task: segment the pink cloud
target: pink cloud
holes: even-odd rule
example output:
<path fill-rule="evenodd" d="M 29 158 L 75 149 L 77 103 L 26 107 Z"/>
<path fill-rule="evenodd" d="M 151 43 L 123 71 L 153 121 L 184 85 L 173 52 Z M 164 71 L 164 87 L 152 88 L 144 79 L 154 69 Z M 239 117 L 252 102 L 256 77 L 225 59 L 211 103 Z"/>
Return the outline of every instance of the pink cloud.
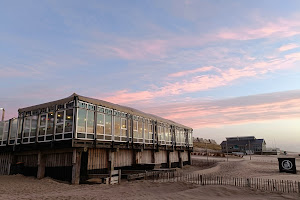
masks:
<path fill-rule="evenodd" d="M 249 66 L 241 68 L 237 68 L 221 69 L 211 66 L 173 73 L 168 76 L 170 78 L 174 78 L 175 82 L 170 82 L 161 87 L 157 87 L 156 89 L 134 92 L 131 92 L 127 90 L 118 91 L 112 95 L 106 98 L 106 100 L 117 103 L 130 103 L 154 99 L 158 99 L 162 97 L 166 97 L 188 93 L 203 91 L 227 85 L 232 84 L 232 82 L 246 77 L 253 77 L 255 78 L 268 73 L 289 68 L 294 67 L 293 63 L 298 60 L 300 60 L 300 53 L 294 53 L 284 56 L 287 58 L 277 59 L 272 59 L 268 61 L 257 62 L 249 65 Z M 196 74 L 209 70 L 213 70 L 219 73 L 213 74 L 198 75 Z M 178 81 L 178 77 L 184 76 L 189 74 L 193 74 L 194 76 Z"/>
<path fill-rule="evenodd" d="M 159 38 L 144 39 L 140 38 L 126 38 L 115 35 L 107 35 L 102 33 L 92 34 L 96 41 L 92 43 L 84 43 L 83 45 L 87 48 L 89 52 L 103 57 L 116 57 L 128 60 L 144 60 L 146 59 L 155 60 L 168 57 L 171 57 L 176 49 L 198 47 L 203 47 L 203 45 L 212 42 L 227 40 L 248 40 L 264 38 L 271 38 L 269 39 L 290 37 L 295 35 L 300 34 L 300 16 L 297 16 L 292 19 L 283 19 L 279 18 L 271 21 L 265 21 L 262 19 L 257 20 L 252 24 L 248 24 L 241 27 L 234 27 L 230 29 L 226 28 L 205 34 L 198 33 L 186 35 L 179 35 L 175 33 L 171 33 L 160 29 L 161 33 Z M 105 41 L 110 41 L 109 44 L 98 43 L 98 37 L 102 39 L 105 38 Z M 289 47 L 282 47 L 281 50 Z"/>
<path fill-rule="evenodd" d="M 293 61 L 300 60 L 300 52 L 296 52 L 298 53 L 293 53 L 285 55 L 285 58 L 295 60 Z"/>
<path fill-rule="evenodd" d="M 165 55 L 168 48 L 168 46 L 165 40 L 155 39 L 139 40 L 135 39 L 135 40 L 123 38 L 110 38 L 115 41 L 110 43 L 117 43 L 115 44 L 106 45 L 100 44 L 83 44 L 88 47 L 89 51 L 90 52 L 94 53 L 94 54 L 106 57 L 117 57 L 128 60 L 141 60 L 147 58 L 161 58 Z"/>
<path fill-rule="evenodd" d="M 281 46 L 278 50 L 281 51 L 285 51 L 297 48 L 300 46 L 297 44 L 289 44 Z"/>
<path fill-rule="evenodd" d="M 136 101 L 143 101 L 154 98 L 152 93 L 148 91 L 143 91 L 139 92 L 131 93 L 126 90 L 121 90 L 123 91 L 119 91 L 113 96 L 109 96 L 111 97 L 104 98 L 104 100 L 111 102 L 122 104 L 122 103 L 126 103 Z M 97 96 L 96 98 L 98 98 Z"/>
<path fill-rule="evenodd" d="M 219 69 L 213 66 L 205 66 L 207 67 L 202 67 L 191 70 L 188 70 L 175 73 L 169 74 L 168 77 L 180 77 L 192 74 L 199 72 L 206 72 L 215 70 L 216 71 L 220 71 Z"/>
<path fill-rule="evenodd" d="M 221 31 L 217 34 L 218 38 L 222 39 L 239 40 L 247 40 L 271 37 L 280 37 L 278 38 L 286 37 L 290 37 L 295 35 L 300 34 L 300 29 L 299 31 L 300 24 L 299 20 L 294 19 L 294 20 L 277 19 L 276 22 L 266 22 L 258 21 L 259 25 L 256 25 L 256 27 L 252 27 L 246 26 L 241 28 L 237 28 L 232 30 L 225 29 Z"/>
<path fill-rule="evenodd" d="M 256 95 L 245 97 L 240 97 L 232 99 L 204 102 L 193 101 L 184 104 L 180 103 L 163 106 L 154 106 L 146 109 L 146 112 L 152 112 L 152 113 L 178 122 L 192 127 L 193 128 L 213 127 L 225 125 L 240 124 L 261 121 L 298 118 L 300 117 L 300 90 L 296 91 L 291 91 L 278 93 L 274 93 L 262 95 Z"/>

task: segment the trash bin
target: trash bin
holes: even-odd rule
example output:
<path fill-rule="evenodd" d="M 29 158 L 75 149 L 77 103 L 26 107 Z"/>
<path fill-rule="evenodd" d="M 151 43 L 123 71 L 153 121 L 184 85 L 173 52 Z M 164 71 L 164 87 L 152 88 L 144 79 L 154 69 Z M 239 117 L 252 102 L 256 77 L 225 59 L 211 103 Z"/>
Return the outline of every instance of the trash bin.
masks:
<path fill-rule="evenodd" d="M 279 171 L 282 172 L 291 173 L 296 174 L 297 173 L 296 169 L 295 158 L 278 158 L 279 167 Z"/>

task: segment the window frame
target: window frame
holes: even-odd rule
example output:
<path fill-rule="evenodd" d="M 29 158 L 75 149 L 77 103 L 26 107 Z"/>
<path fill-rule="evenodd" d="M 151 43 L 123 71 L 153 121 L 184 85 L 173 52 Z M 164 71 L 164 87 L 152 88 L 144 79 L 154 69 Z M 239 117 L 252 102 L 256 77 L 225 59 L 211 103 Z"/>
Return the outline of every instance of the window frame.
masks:
<path fill-rule="evenodd" d="M 95 126 L 96 122 L 95 115 L 97 112 L 97 106 L 93 104 L 81 101 L 78 101 L 78 105 L 79 105 L 77 109 L 76 116 L 76 139 L 89 140 L 94 140 L 96 136 Z M 79 110 L 84 110 L 85 112 L 85 132 L 79 132 L 78 129 L 78 123 L 79 117 L 78 119 L 79 114 Z M 88 132 L 88 114 L 90 110 L 93 114 L 93 133 Z M 83 137 L 78 137 L 79 134 L 83 134 L 85 136 Z M 73 114 L 74 116 L 74 112 L 73 110 Z M 65 123 L 65 120 L 64 121 Z M 65 128 L 65 125 L 64 126 Z M 73 133 L 73 130 L 72 131 Z"/>
<path fill-rule="evenodd" d="M 35 143 L 36 141 L 36 135 L 38 130 L 39 116 L 37 115 L 28 115 L 30 116 L 25 116 L 24 119 L 22 135 L 22 144 Z M 29 129 L 28 136 L 24 136 L 26 128 L 26 119 L 29 119 Z M 35 132 L 32 132 L 32 125 L 33 117 L 36 117 L 36 123 Z M 35 140 L 32 140 L 33 139 Z"/>

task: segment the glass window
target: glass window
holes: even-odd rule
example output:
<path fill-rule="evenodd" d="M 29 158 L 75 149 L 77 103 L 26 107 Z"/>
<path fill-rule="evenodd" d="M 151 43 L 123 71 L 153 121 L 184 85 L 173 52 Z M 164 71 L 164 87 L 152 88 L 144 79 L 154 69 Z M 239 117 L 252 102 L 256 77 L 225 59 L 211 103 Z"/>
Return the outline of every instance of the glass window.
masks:
<path fill-rule="evenodd" d="M 58 113 L 57 111 L 56 122 L 56 129 L 55 133 L 58 134 L 63 133 L 63 125 L 64 115 L 64 111 L 59 111 Z"/>
<path fill-rule="evenodd" d="M 106 119 L 105 124 L 105 135 L 112 135 L 112 126 L 111 128 L 112 124 L 112 116 L 108 114 L 105 114 L 105 121 Z"/>
<path fill-rule="evenodd" d="M 82 109 L 78 109 L 78 130 L 76 131 L 80 132 L 84 132 L 85 134 L 86 130 L 86 114 L 87 110 Z"/>
<path fill-rule="evenodd" d="M 45 133 L 46 119 L 46 114 L 44 114 L 40 116 L 40 124 L 39 131 L 39 135 L 44 135 Z"/>
<path fill-rule="evenodd" d="M 36 135 L 37 123 L 38 116 L 32 116 L 31 119 L 31 124 L 30 137 L 32 137 Z"/>
<path fill-rule="evenodd" d="M 164 128 L 165 136 L 165 140 L 168 141 L 169 141 L 169 137 L 168 128 L 166 127 Z"/>
<path fill-rule="evenodd" d="M 9 125 L 9 121 L 5 121 L 4 130 L 3 136 L 3 140 L 7 140 L 8 134 Z"/>
<path fill-rule="evenodd" d="M 17 128 L 18 123 L 18 119 L 12 119 L 12 120 L 11 124 L 12 122 L 10 133 L 10 139 L 15 139 L 17 135 L 17 130 L 18 126 Z"/>
<path fill-rule="evenodd" d="M 158 140 L 161 141 L 162 140 L 161 133 L 161 126 L 157 126 L 157 128 Z"/>
<path fill-rule="evenodd" d="M 29 137 L 30 127 L 30 119 L 31 118 L 27 117 L 25 119 L 24 133 L 24 137 Z"/>
<path fill-rule="evenodd" d="M 63 124 L 57 124 L 56 127 L 56 133 L 55 131 L 56 134 L 63 133 Z"/>
<path fill-rule="evenodd" d="M 149 124 L 148 128 L 149 134 L 148 135 L 148 139 L 152 140 L 153 138 L 153 125 L 151 124 Z"/>
<path fill-rule="evenodd" d="M 128 136 L 126 135 L 127 125 L 127 120 L 124 118 L 122 118 L 121 121 L 121 127 L 122 131 L 121 135 L 124 136 Z"/>
<path fill-rule="evenodd" d="M 0 140 L 2 140 L 3 133 L 4 129 L 4 122 L 0 121 Z"/>
<path fill-rule="evenodd" d="M 49 112 L 51 113 L 48 113 L 47 129 L 47 134 L 53 134 L 54 132 L 54 112 Z"/>
<path fill-rule="evenodd" d="M 145 139 L 148 139 L 149 137 L 149 132 L 148 128 L 149 128 L 147 119 L 144 124 L 144 135 Z M 148 140 L 145 141 L 148 142 Z"/>
<path fill-rule="evenodd" d="M 18 127 L 18 138 L 21 138 L 22 130 L 23 123 L 23 119 L 21 118 L 19 118 Z M 1 138 L 1 137 L 0 136 L 0 138 Z"/>
<path fill-rule="evenodd" d="M 87 132 L 90 133 L 94 133 L 94 111 L 88 110 L 87 127 Z"/>
<path fill-rule="evenodd" d="M 131 128 L 132 124 L 131 123 L 131 119 L 128 119 L 128 135 L 130 139 L 132 136 Z"/>
<path fill-rule="evenodd" d="M 115 116 L 115 130 L 114 135 L 116 136 L 120 136 L 121 124 L 121 118 L 119 116 Z"/>
<path fill-rule="evenodd" d="M 143 138 L 143 122 L 140 120 L 138 124 L 138 138 Z"/>
<path fill-rule="evenodd" d="M 64 115 L 64 111 L 59 111 L 61 112 L 57 112 L 57 119 L 56 123 L 59 124 L 59 123 L 63 123 Z"/>
<path fill-rule="evenodd" d="M 73 109 L 70 109 L 65 111 L 66 112 L 65 127 L 64 133 L 65 131 L 65 133 L 70 132 L 72 132 L 73 128 Z"/>
<path fill-rule="evenodd" d="M 97 113 L 97 134 L 100 135 L 98 134 L 103 135 L 104 133 L 104 115 L 100 113 Z M 103 139 L 102 137 L 101 139 Z"/>
<path fill-rule="evenodd" d="M 138 138 L 138 121 L 135 121 L 134 119 L 133 124 L 133 136 L 134 138 Z"/>

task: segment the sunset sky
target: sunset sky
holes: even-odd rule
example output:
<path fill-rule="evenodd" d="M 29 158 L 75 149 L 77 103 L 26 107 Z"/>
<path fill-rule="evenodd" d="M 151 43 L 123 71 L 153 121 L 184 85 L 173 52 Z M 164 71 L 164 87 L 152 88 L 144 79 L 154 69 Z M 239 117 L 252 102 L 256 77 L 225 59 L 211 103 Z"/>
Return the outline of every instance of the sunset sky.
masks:
<path fill-rule="evenodd" d="M 17 109 L 66 97 L 75 92 L 81 95 L 106 100 L 111 102 L 136 108 L 183 124 L 193 128 L 195 137 L 211 138 L 220 143 L 225 137 L 251 135 L 265 139 L 268 147 L 279 147 L 285 150 L 300 151 L 300 1 L 296 0 L 279 1 L 273 0 L 242 1 L 218 0 L 153 0 L 69 1 L 65 0 L 33 1 L 12 1 L 0 1 L 0 107 L 6 108 L 6 119 L 17 116 Z"/>

